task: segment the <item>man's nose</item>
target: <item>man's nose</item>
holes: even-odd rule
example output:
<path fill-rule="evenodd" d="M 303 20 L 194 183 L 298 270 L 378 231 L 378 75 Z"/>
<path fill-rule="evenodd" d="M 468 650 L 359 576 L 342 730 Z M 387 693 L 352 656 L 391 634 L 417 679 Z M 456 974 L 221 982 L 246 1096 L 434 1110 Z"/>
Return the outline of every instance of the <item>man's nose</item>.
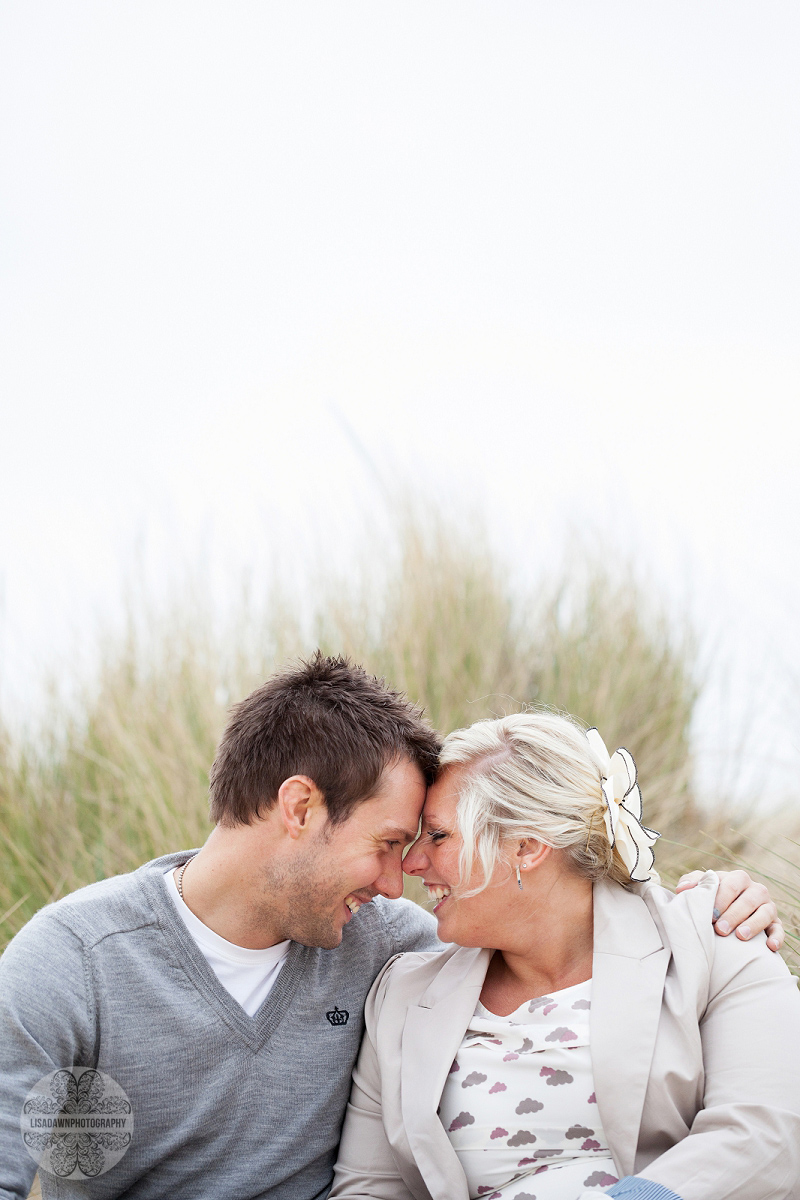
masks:
<path fill-rule="evenodd" d="M 379 878 L 373 886 L 383 895 L 392 899 L 400 898 L 403 893 L 403 872 L 399 860 L 397 863 L 386 867 Z"/>

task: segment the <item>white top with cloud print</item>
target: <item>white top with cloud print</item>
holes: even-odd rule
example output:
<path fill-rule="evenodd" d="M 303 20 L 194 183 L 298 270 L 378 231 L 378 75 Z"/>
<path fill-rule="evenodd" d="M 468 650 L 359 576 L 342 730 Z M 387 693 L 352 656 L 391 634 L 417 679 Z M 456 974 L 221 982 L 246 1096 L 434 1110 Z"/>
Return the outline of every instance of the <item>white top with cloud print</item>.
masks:
<path fill-rule="evenodd" d="M 450 1072 L 441 1099 L 439 1115 L 466 1174 L 471 1200 L 574 1200 L 585 1192 L 601 1192 L 616 1182 L 618 1177 L 601 1124 L 595 1096 L 589 1042 L 589 1013 L 591 1006 L 591 980 L 527 1002 L 505 1018 L 491 1013 L 479 1003 Z"/>

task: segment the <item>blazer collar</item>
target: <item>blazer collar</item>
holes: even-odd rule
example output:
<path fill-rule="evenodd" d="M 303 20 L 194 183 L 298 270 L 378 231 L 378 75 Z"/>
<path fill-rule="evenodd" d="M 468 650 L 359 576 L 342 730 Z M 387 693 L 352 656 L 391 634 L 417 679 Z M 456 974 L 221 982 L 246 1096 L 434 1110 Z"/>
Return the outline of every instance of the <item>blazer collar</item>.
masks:
<path fill-rule="evenodd" d="M 641 895 L 604 882 L 594 887 L 594 945 L 591 1022 L 591 1057 L 599 1112 L 612 1154 L 621 1175 L 633 1175 L 643 1107 L 661 1012 L 665 977 L 671 956 Z"/>
<path fill-rule="evenodd" d="M 630 958 L 641 959 L 662 948 L 663 943 L 657 927 L 641 894 L 648 885 L 638 885 L 637 891 L 629 891 L 615 884 L 601 880 L 593 887 L 593 902 L 594 914 L 593 923 L 594 951 Z"/>
<path fill-rule="evenodd" d="M 401 1102 L 405 1131 L 419 1175 L 415 1191 L 424 1197 L 428 1192 L 434 1200 L 468 1200 L 468 1190 L 463 1170 L 437 1113 L 443 1087 L 475 1009 L 492 954 L 491 950 L 459 949 L 449 959 L 416 1005 L 407 1011 L 402 1038 L 401 1065 Z"/>

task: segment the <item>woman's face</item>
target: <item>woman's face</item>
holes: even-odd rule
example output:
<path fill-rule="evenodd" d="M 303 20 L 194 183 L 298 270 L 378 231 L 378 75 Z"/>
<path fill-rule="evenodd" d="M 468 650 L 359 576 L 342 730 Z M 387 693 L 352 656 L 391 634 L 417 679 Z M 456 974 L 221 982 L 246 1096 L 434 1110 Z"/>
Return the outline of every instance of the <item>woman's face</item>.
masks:
<path fill-rule="evenodd" d="M 423 811 L 420 837 L 404 857 L 403 869 L 408 874 L 423 880 L 435 905 L 434 910 L 439 927 L 438 934 L 442 941 L 473 947 L 502 948 L 503 939 L 508 933 L 510 906 L 519 901 L 519 892 L 514 869 L 506 862 L 499 863 L 487 888 L 473 896 L 462 896 L 480 884 L 482 878 L 480 863 L 475 861 L 470 880 L 459 886 L 459 858 L 462 842 L 456 823 L 456 811 L 460 784 L 464 776 L 464 768 L 450 767 L 445 770 L 435 784 L 429 788 Z"/>

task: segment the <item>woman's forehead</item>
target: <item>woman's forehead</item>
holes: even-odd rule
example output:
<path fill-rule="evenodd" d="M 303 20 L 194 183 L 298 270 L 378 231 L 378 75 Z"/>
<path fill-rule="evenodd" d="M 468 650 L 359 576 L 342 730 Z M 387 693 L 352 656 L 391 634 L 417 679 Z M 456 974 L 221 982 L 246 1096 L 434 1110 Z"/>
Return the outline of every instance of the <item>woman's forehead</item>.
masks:
<path fill-rule="evenodd" d="M 447 768 L 428 789 L 422 815 L 423 820 L 453 818 L 457 804 L 462 780 L 462 771 L 454 768 Z"/>

